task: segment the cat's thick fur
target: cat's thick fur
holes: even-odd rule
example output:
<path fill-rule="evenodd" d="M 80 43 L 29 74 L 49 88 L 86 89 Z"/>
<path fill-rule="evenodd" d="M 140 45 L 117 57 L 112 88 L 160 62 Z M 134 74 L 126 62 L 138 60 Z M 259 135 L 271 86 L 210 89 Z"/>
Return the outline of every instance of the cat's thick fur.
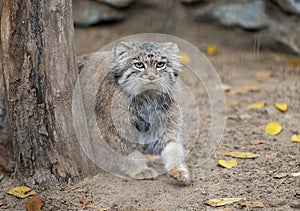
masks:
<path fill-rule="evenodd" d="M 124 167 L 125 174 L 137 179 L 149 179 L 157 177 L 157 173 L 155 169 L 149 167 L 146 162 L 138 158 L 142 156 L 155 155 L 160 156 L 165 169 L 171 177 L 182 183 L 187 184 L 190 179 L 189 171 L 184 161 L 185 157 L 185 151 L 182 142 L 182 115 L 179 101 L 181 88 L 178 78 L 182 66 L 179 59 L 179 50 L 176 43 L 162 43 L 137 41 L 135 42 L 122 42 L 115 45 L 112 51 L 112 55 L 109 72 L 101 83 L 96 96 L 95 109 L 97 125 L 101 132 L 105 141 L 116 152 L 124 156 L 132 158 L 132 162 Z"/>

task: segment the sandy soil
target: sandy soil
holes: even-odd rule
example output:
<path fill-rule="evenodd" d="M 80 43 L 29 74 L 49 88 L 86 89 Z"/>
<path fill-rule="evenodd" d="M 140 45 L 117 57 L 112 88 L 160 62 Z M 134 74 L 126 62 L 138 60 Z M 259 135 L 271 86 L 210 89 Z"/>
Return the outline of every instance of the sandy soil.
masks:
<path fill-rule="evenodd" d="M 255 86 L 259 89 L 255 91 L 240 91 L 243 93 L 234 93 L 226 92 L 227 104 L 227 122 L 222 141 L 218 146 L 216 153 L 203 165 L 199 165 L 199 153 L 201 149 L 201 141 L 196 143 L 188 157 L 188 164 L 192 172 L 192 185 L 184 187 L 176 185 L 171 179 L 163 175 L 156 180 L 146 181 L 138 181 L 120 178 L 105 172 L 101 172 L 97 175 L 69 185 L 59 185 L 46 189 L 42 187 L 38 188 L 39 195 L 45 200 L 44 210 L 190 210 L 300 210 L 300 177 L 291 177 L 289 173 L 300 172 L 300 143 L 291 142 L 291 136 L 296 133 L 300 133 L 300 85 L 299 81 L 300 67 L 288 65 L 288 61 L 297 57 L 280 49 L 272 52 L 270 48 L 262 47 L 258 53 L 253 51 L 253 36 L 236 29 L 229 30 L 207 24 L 195 23 L 192 18 L 193 7 L 185 8 L 177 5 L 175 9 L 173 26 L 168 29 L 170 34 L 183 38 L 196 46 L 204 52 L 207 46 L 213 44 L 218 45 L 218 53 L 208 57 L 216 69 L 223 83 L 230 86 L 232 90 L 243 87 Z M 78 55 L 95 51 L 110 42 L 127 35 L 145 32 L 160 32 L 165 26 L 162 22 L 168 17 L 160 11 L 164 8 L 151 6 L 144 10 L 141 17 L 141 8 L 146 5 L 139 4 L 129 9 L 130 14 L 126 20 L 120 23 L 76 30 L 76 43 Z M 6 175 L 1 182 L 0 202 L 5 204 L 0 206 L 0 210 L 24 210 L 27 199 L 21 200 L 4 193 L 9 189 L 17 184 Z M 230 170 L 218 166 L 217 159 L 225 159 L 224 152 L 229 151 L 247 151 L 259 154 L 257 159 L 238 159 L 238 165 Z M 209 198 L 237 197 L 244 198 L 248 201 L 261 201 L 265 207 L 261 208 L 249 206 L 245 207 L 239 202 L 218 208 L 212 208 L 205 203 Z M 277 136 L 269 136 L 264 133 L 265 125 L 272 121 L 279 122 L 283 127 L 283 131 Z M 245 106 L 259 101 L 267 102 L 265 108 L 254 110 L 246 110 Z M 275 102 L 286 102 L 289 106 L 288 112 L 282 113 L 274 108 Z M 201 111 L 208 114 L 210 106 L 207 100 L 198 97 L 197 101 L 201 106 Z M 259 78 L 254 74 L 262 71 L 272 71 L 272 76 L 264 78 Z M 196 84 L 191 83 L 194 89 L 198 89 Z M 204 115 L 204 121 L 209 121 L 208 117 Z M 162 20 L 154 19 L 154 15 Z"/>

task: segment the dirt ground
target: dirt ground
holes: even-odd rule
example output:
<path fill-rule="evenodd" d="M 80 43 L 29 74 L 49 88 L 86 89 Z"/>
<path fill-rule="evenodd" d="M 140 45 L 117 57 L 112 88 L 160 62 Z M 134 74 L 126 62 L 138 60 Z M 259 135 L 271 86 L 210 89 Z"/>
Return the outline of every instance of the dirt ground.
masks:
<path fill-rule="evenodd" d="M 188 164 L 192 172 L 192 181 L 190 186 L 178 186 L 171 179 L 164 175 L 160 176 L 157 180 L 143 181 L 138 181 L 120 178 L 108 173 L 101 172 L 97 175 L 65 186 L 59 185 L 46 189 L 39 187 L 38 192 L 45 202 L 43 210 L 215 210 L 300 210 L 300 177 L 289 176 L 293 173 L 300 172 L 300 143 L 291 141 L 291 136 L 300 132 L 300 66 L 288 65 L 289 60 L 299 58 L 282 48 L 274 48 L 274 46 L 262 46 L 259 51 L 255 51 L 253 35 L 237 29 L 227 29 L 214 25 L 195 23 L 192 17 L 194 7 L 184 7 L 177 5 L 174 15 L 173 25 L 167 29 L 169 33 L 188 41 L 206 53 L 206 47 L 213 44 L 218 46 L 218 51 L 214 56 L 207 56 L 216 69 L 222 82 L 231 87 L 232 92 L 226 92 L 227 106 L 227 120 L 223 138 L 218 147 L 215 154 L 202 166 L 198 162 L 201 145 L 196 143 L 188 156 Z M 163 22 L 167 16 L 160 7 L 152 6 L 146 8 L 140 3 L 129 8 L 127 19 L 123 22 L 82 29 L 76 29 L 76 48 L 79 55 L 95 51 L 112 41 L 127 35 L 146 32 L 161 32 L 165 26 Z M 7 190 L 17 184 L 6 174 L 1 182 L 0 204 L 0 210 L 24 210 L 27 199 L 21 200 L 6 194 Z M 230 151 L 244 151 L 256 153 L 261 156 L 254 159 L 237 159 L 238 166 L 228 169 L 218 166 L 218 159 L 225 159 L 224 153 Z M 263 203 L 263 208 L 252 206 L 242 206 L 240 202 L 216 208 L 206 205 L 207 199 L 228 197 L 244 198 L 248 201 L 259 201 Z M 279 122 L 283 128 L 282 132 L 276 136 L 266 135 L 264 131 L 266 124 L 274 121 Z M 246 105 L 264 100 L 266 104 L 265 108 L 249 110 L 245 109 Z M 284 113 L 276 110 L 274 104 L 278 102 L 286 102 L 290 108 Z M 198 98 L 202 111 L 208 113 L 211 106 L 206 101 Z M 271 71 L 271 76 L 259 77 L 256 73 L 264 71 Z M 246 89 L 254 86 L 258 89 L 254 91 Z"/>

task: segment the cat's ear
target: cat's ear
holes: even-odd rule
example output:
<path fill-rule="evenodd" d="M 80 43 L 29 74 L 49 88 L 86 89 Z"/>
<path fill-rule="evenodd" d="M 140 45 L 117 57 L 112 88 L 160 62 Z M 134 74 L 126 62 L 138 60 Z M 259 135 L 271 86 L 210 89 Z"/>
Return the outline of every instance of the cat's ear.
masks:
<path fill-rule="evenodd" d="M 168 43 L 163 43 L 163 47 L 164 46 L 166 52 L 170 53 L 174 53 L 176 54 L 180 52 L 179 48 L 177 44 L 173 42 L 166 42 Z"/>
<path fill-rule="evenodd" d="M 130 43 L 126 42 L 121 42 L 117 44 L 113 47 L 112 51 L 115 58 L 119 57 L 120 56 L 131 49 L 131 47 Z"/>

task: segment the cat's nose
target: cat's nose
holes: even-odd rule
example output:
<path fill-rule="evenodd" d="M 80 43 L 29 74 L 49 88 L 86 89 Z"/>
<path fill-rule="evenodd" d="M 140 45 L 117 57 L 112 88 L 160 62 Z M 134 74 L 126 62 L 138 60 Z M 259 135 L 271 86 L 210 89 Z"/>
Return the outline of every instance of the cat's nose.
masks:
<path fill-rule="evenodd" d="M 151 75 L 147 78 L 152 81 L 156 79 L 157 78 L 153 75 Z"/>

